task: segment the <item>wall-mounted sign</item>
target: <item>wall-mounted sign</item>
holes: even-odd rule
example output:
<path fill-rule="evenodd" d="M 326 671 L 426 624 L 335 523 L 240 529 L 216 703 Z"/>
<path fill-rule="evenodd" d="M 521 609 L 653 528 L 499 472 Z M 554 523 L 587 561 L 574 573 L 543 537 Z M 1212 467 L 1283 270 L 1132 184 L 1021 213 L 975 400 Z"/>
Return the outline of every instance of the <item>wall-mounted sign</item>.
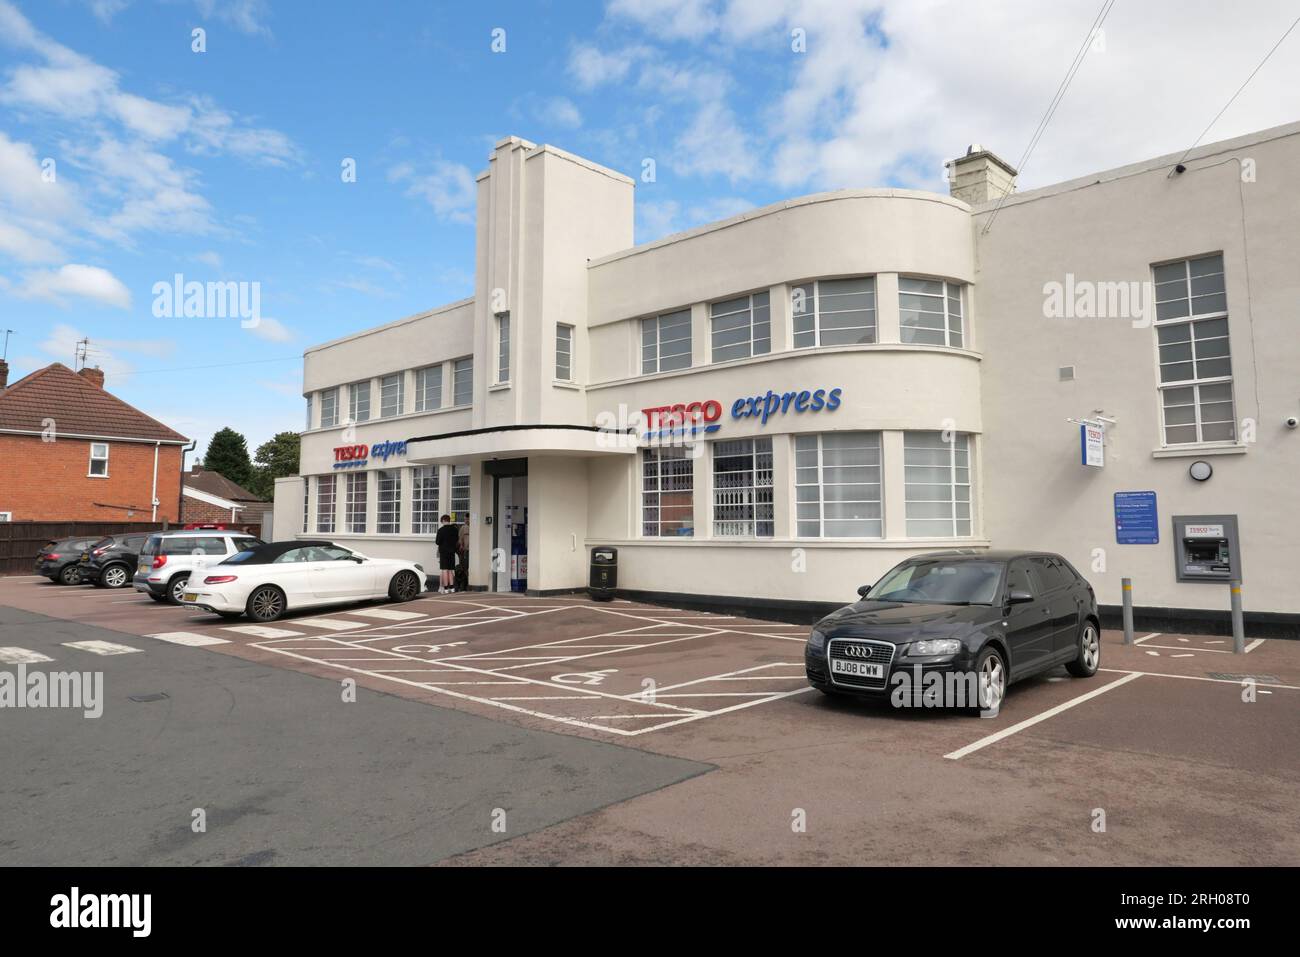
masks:
<path fill-rule="evenodd" d="M 365 468 L 371 456 L 385 463 L 390 456 L 405 455 L 407 445 L 406 441 L 386 441 L 372 445 L 360 444 L 334 448 L 335 461 L 332 467 L 336 469 L 346 469 Z"/>
<path fill-rule="evenodd" d="M 1086 423 L 1081 423 L 1080 430 L 1081 460 L 1083 465 L 1101 468 L 1104 467 L 1104 451 L 1105 427 Z"/>
<path fill-rule="evenodd" d="M 779 393 L 769 390 L 764 394 L 738 398 L 730 405 L 732 419 L 758 418 L 764 426 L 772 416 L 793 412 L 797 414 L 835 411 L 841 405 L 842 388 L 804 390 Z M 646 430 L 643 437 L 649 439 L 677 436 L 691 436 L 716 432 L 721 426 L 722 405 L 715 399 L 641 409 Z"/>
<path fill-rule="evenodd" d="M 1133 491 L 1131 492 L 1115 492 L 1114 497 L 1114 512 L 1117 544 L 1159 544 L 1159 531 L 1156 493 L 1152 491 Z"/>

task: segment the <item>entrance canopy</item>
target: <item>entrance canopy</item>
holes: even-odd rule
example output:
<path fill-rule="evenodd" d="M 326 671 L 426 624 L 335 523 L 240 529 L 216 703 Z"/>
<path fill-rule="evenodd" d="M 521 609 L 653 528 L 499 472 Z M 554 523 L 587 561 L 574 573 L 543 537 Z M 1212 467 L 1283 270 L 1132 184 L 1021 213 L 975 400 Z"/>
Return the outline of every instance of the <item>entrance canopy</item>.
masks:
<path fill-rule="evenodd" d="M 407 441 L 407 462 L 416 465 L 453 464 L 502 458 L 537 456 L 561 456 L 590 457 L 606 455 L 635 455 L 638 447 L 635 435 L 609 431 L 587 426 L 553 425 L 518 425 L 470 430 L 436 436 L 415 437 Z"/>

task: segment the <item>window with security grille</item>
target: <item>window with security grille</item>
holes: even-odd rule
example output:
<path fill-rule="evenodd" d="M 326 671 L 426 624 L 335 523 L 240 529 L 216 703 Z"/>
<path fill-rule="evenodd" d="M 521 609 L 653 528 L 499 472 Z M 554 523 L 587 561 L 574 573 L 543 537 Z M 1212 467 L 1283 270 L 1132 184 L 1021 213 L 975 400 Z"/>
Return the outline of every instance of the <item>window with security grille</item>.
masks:
<path fill-rule="evenodd" d="M 961 348 L 964 340 L 963 331 L 962 284 L 940 280 L 904 277 L 899 277 L 900 342 L 939 345 Z"/>
<path fill-rule="evenodd" d="M 436 534 L 439 523 L 440 466 L 418 466 L 412 469 L 412 534 Z"/>
<path fill-rule="evenodd" d="M 760 292 L 710 304 L 711 330 L 711 356 L 713 363 L 771 353 L 770 296 L 769 292 Z"/>
<path fill-rule="evenodd" d="M 875 277 L 820 280 L 791 287 L 792 316 L 795 348 L 872 343 L 876 341 Z"/>
<path fill-rule="evenodd" d="M 367 508 L 368 472 L 353 472 L 343 476 L 345 483 L 345 531 L 351 533 L 365 533 L 367 524 Z"/>
<path fill-rule="evenodd" d="M 1236 439 L 1233 382 L 1225 278 L 1222 253 L 1155 266 L 1153 270 L 1155 286 L 1155 320 L 1163 430 L 1162 440 L 1165 445 L 1232 441 Z"/>
<path fill-rule="evenodd" d="M 904 431 L 904 453 L 906 533 L 908 537 L 968 537 L 972 535 L 971 480 L 969 438 L 966 434 Z"/>
<path fill-rule="evenodd" d="M 763 438 L 712 442 L 713 464 L 713 532 L 716 537 L 774 537 L 774 530 L 772 438 Z"/>
<path fill-rule="evenodd" d="M 642 450 L 642 497 L 643 535 L 650 537 L 691 537 L 694 531 L 693 481 L 694 458 L 685 446 L 654 446 Z"/>
<path fill-rule="evenodd" d="M 316 532 L 321 533 L 333 533 L 335 529 L 335 517 L 337 477 L 334 473 L 316 477 Z"/>
<path fill-rule="evenodd" d="M 692 363 L 692 340 L 691 313 L 689 309 L 641 320 L 642 340 L 642 373 L 647 374 L 689 368 Z"/>
<path fill-rule="evenodd" d="M 396 534 L 400 532 L 402 483 L 400 470 L 380 470 L 376 472 L 377 495 L 377 534 Z"/>
<path fill-rule="evenodd" d="M 795 438 L 795 486 L 797 534 L 801 537 L 854 537 L 879 538 L 883 536 L 881 442 L 879 432 L 838 432 L 818 435 L 800 435 Z"/>

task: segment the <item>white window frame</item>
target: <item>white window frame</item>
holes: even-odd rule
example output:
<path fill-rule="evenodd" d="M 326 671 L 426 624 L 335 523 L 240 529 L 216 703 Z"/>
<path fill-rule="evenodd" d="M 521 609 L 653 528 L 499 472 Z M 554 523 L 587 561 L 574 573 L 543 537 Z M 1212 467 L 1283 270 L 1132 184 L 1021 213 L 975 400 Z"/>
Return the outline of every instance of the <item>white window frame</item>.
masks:
<path fill-rule="evenodd" d="M 951 442 L 941 444 L 948 449 L 947 463 L 935 464 L 908 463 L 908 451 L 936 452 L 935 446 L 908 445 L 910 437 L 920 435 L 943 437 L 942 431 L 908 430 L 903 433 L 904 467 L 905 531 L 908 539 L 945 538 L 973 538 L 975 529 L 973 473 L 974 466 L 971 436 L 967 433 L 953 433 Z M 908 507 L 914 504 L 924 505 L 937 502 L 950 504 L 951 515 L 947 518 L 918 517 L 914 518 L 907 514 Z M 907 477 L 908 468 L 946 468 L 949 473 L 948 482 L 914 481 Z M 913 533 L 912 522 L 938 523 L 948 521 L 948 531 L 935 534 Z M 948 488 L 947 498 L 911 498 L 912 489 L 920 487 Z M 965 518 L 959 515 L 963 504 L 968 514 Z M 959 480 L 961 469 L 966 471 L 965 482 Z M 960 530 L 959 523 L 969 523 L 965 531 Z M 965 489 L 965 498 L 962 497 L 961 489 Z"/>
<path fill-rule="evenodd" d="M 775 495 L 773 441 L 771 436 L 757 436 L 751 438 L 711 441 L 712 496 L 711 525 L 714 538 L 743 539 L 767 539 L 775 537 Z M 718 481 L 718 467 L 719 449 L 736 446 L 736 450 L 723 453 L 726 458 L 749 457 L 748 484 L 722 487 Z M 720 508 L 749 508 L 749 517 L 740 519 L 722 519 L 718 517 Z M 761 454 L 768 458 L 768 467 L 762 470 L 759 466 Z M 721 498 L 738 495 L 741 501 L 725 502 Z M 737 447 L 748 445 L 748 451 L 742 451 Z M 729 474 L 744 474 L 746 470 L 740 470 Z M 760 525 L 767 527 L 768 531 L 759 531 Z M 765 511 L 767 516 L 760 518 L 760 510 Z"/>
<path fill-rule="evenodd" d="M 369 471 L 343 473 L 344 483 L 344 532 L 350 534 L 367 534 L 367 524 Z"/>
<path fill-rule="evenodd" d="M 709 303 L 710 358 L 713 363 L 738 360 L 772 353 L 770 290 L 759 290 L 754 292 L 718 300 Z M 716 327 L 719 320 L 727 320 L 743 315 L 747 316 L 747 339 L 718 346 L 716 342 L 719 331 Z M 724 359 L 717 357 L 720 349 L 727 350 L 734 349 L 743 344 L 746 348 L 743 355 L 732 355 Z M 717 314 L 714 308 L 743 300 L 747 303 L 744 307 Z M 760 309 L 766 311 L 766 320 L 759 321 L 756 316 Z M 738 324 L 723 332 L 730 332 L 743 327 Z M 759 335 L 764 326 L 766 330 L 766 335 Z"/>
<path fill-rule="evenodd" d="M 829 344 L 823 341 L 823 314 L 828 316 L 850 312 L 862 312 L 866 310 L 824 310 L 822 284 L 847 281 L 870 282 L 870 325 L 845 327 L 849 329 L 869 330 L 869 338 L 863 343 L 829 343 L 833 346 L 863 344 L 874 344 L 878 342 L 879 328 L 877 286 L 875 275 L 858 276 L 815 280 L 790 285 L 792 341 L 795 349 L 822 347 Z M 797 328 L 800 317 L 810 312 L 812 321 L 811 329 L 802 331 Z M 803 299 L 804 312 L 796 312 L 797 294 L 801 290 L 808 290 Z M 831 293 L 828 298 L 834 299 L 839 294 Z M 810 335 L 812 341 L 805 341 Z"/>
<path fill-rule="evenodd" d="M 309 531 L 310 525 L 310 502 L 311 480 L 310 476 L 303 476 L 304 492 L 304 502 L 302 528 L 302 532 L 306 535 Z"/>
<path fill-rule="evenodd" d="M 880 431 L 807 433 L 794 436 L 794 506 L 797 537 L 813 539 L 859 539 L 876 540 L 884 537 L 883 454 L 883 440 Z M 857 447 L 875 451 L 876 463 L 857 466 L 829 466 L 826 462 L 826 440 L 833 437 L 862 439 L 864 443 Z M 827 519 L 826 505 L 851 504 L 875 507 L 878 517 L 854 519 Z M 872 523 L 879 530 L 874 534 L 830 535 L 826 533 L 827 523 Z M 827 481 L 841 476 L 826 474 L 829 468 L 853 468 L 874 470 L 874 481 L 854 482 Z M 827 488 L 876 488 L 875 498 L 843 499 L 827 499 Z M 815 507 L 816 519 L 800 516 L 805 506 Z M 811 465 L 801 465 L 801 457 L 811 454 Z M 806 525 L 816 523 L 816 532 L 806 531 Z"/>
<path fill-rule="evenodd" d="M 329 473 L 324 475 L 316 476 L 316 533 L 335 534 L 338 488 L 338 473 Z M 323 494 L 328 490 L 328 495 Z"/>
<path fill-rule="evenodd" d="M 511 317 L 509 312 L 496 313 L 496 346 L 497 360 L 495 385 L 506 385 L 510 383 L 511 375 Z"/>
<path fill-rule="evenodd" d="M 437 465 L 412 467 L 412 534 L 436 534 L 439 523 L 439 499 L 441 487 L 441 467 Z"/>
<path fill-rule="evenodd" d="M 369 421 L 371 408 L 371 383 L 369 379 L 349 384 L 348 389 L 349 411 L 349 421 L 356 423 Z M 364 403 L 360 401 L 364 397 Z"/>
<path fill-rule="evenodd" d="M 555 380 L 562 382 L 573 382 L 575 328 L 572 324 L 556 323 L 555 369 Z"/>
<path fill-rule="evenodd" d="M 443 365 L 440 363 L 420 368 L 415 371 L 415 412 L 421 412 L 433 411 L 441 408 L 443 380 Z M 429 389 L 429 378 L 436 378 L 436 388 Z"/>
<path fill-rule="evenodd" d="M 402 508 L 402 469 L 381 469 L 376 471 L 376 534 L 389 535 L 401 534 Z"/>
<path fill-rule="evenodd" d="M 461 524 L 468 522 L 472 513 L 472 490 L 470 466 L 466 465 L 452 465 L 450 469 L 449 496 L 448 513 L 452 515 L 453 521 Z M 457 503 L 464 501 L 464 509 L 457 508 Z"/>
<path fill-rule="evenodd" d="M 662 314 L 641 320 L 641 375 L 692 368 L 693 363 L 693 325 L 691 309 L 687 308 Z M 671 320 L 670 328 L 676 330 L 684 324 L 685 336 L 664 340 L 664 320 Z M 685 343 L 685 352 L 673 352 L 665 357 L 664 348 L 666 342 L 675 346 L 679 343 Z"/>
<path fill-rule="evenodd" d="M 692 449 L 682 445 L 653 445 L 643 449 L 641 457 L 642 486 L 641 491 L 641 536 L 648 538 L 694 538 L 694 464 L 697 458 Z M 687 488 L 674 487 L 668 494 L 686 493 L 690 498 L 691 526 L 689 532 L 679 529 L 666 532 L 662 497 L 665 493 L 665 464 L 684 462 L 684 471 L 673 470 L 670 478 L 680 481 L 684 477 L 688 484 Z M 669 519 L 667 524 L 680 524 L 680 519 Z M 647 516 L 653 510 L 653 521 Z"/>
<path fill-rule="evenodd" d="M 1156 363 L 1157 398 L 1160 418 L 1160 444 L 1162 448 L 1192 448 L 1203 445 L 1217 446 L 1238 444 L 1234 376 L 1232 372 L 1231 326 L 1226 287 L 1226 265 L 1220 252 L 1153 264 L 1152 273 L 1156 299 L 1152 306 Z M 1202 293 L 1200 297 L 1222 295 L 1224 308 L 1201 313 L 1195 311 L 1196 296 L 1192 289 L 1191 263 L 1218 258 L 1220 272 L 1202 274 L 1221 276 L 1221 290 L 1217 293 Z M 1191 359 L 1165 363 L 1161 356 L 1160 330 L 1177 328 L 1187 326 Z M 1182 296 L 1172 300 L 1160 300 L 1160 286 L 1169 286 L 1171 282 L 1155 283 L 1156 270 L 1175 265 L 1183 265 Z M 1199 362 L 1226 358 L 1229 368 L 1228 375 L 1198 376 Z M 1188 315 L 1158 319 L 1158 308 L 1164 302 L 1179 301 L 1185 298 L 1188 305 Z M 1164 382 L 1162 372 L 1165 365 L 1191 364 L 1192 378 Z M 1230 407 L 1230 419 L 1203 422 L 1203 405 L 1222 405 L 1225 401 Z M 1226 340 L 1228 350 L 1221 356 L 1197 357 L 1196 344 Z M 1193 411 L 1193 422 L 1168 424 L 1167 417 L 1170 408 L 1186 408 L 1189 404 Z M 1204 439 L 1204 426 L 1226 424 L 1230 425 L 1231 435 L 1227 438 Z M 1169 442 L 1169 428 L 1186 428 L 1194 425 L 1195 438 L 1185 442 Z M 1196 338 L 1196 330 L 1221 320 L 1226 328 L 1223 336 Z M 1167 404 L 1170 391 L 1192 389 L 1192 403 Z M 1226 386 L 1228 398 L 1203 401 L 1202 389 Z"/>
<path fill-rule="evenodd" d="M 404 398 L 405 372 L 397 372 L 380 377 L 380 399 L 379 420 L 403 415 L 405 405 Z M 396 387 L 395 396 L 387 388 L 389 383 L 395 383 Z M 393 411 L 388 411 L 390 397 L 395 399 Z"/>
<path fill-rule="evenodd" d="M 88 477 L 95 478 L 109 478 L 109 466 L 110 444 L 105 442 L 91 442 L 89 452 Z M 94 472 L 95 463 L 103 461 L 103 473 Z M 96 448 L 103 448 L 102 456 L 96 454 Z"/>
<path fill-rule="evenodd" d="M 337 386 L 320 391 L 321 403 L 320 401 L 321 428 L 329 428 L 336 427 L 339 423 L 339 391 Z M 327 399 L 331 400 L 328 404 L 331 410 L 330 415 L 326 415 Z"/>
<path fill-rule="evenodd" d="M 470 407 L 473 402 L 473 356 L 463 356 L 452 361 L 452 408 Z M 468 384 L 468 399 L 463 402 L 459 401 L 461 378 Z"/>
<path fill-rule="evenodd" d="M 943 346 L 950 348 L 964 348 L 967 339 L 965 314 L 969 311 L 965 296 L 966 284 L 940 278 L 915 275 L 899 275 L 898 280 L 900 332 L 900 341 L 904 344 Z M 903 314 L 906 310 L 903 304 L 903 297 L 908 295 L 940 300 L 942 306 L 944 341 L 940 343 L 908 341 L 904 337 L 908 329 L 921 329 L 934 332 L 930 327 L 904 325 Z M 939 294 L 906 290 L 903 285 L 909 281 L 922 283 L 929 282 L 943 284 L 943 293 Z M 958 313 L 954 316 L 950 306 L 953 299 L 957 301 Z M 956 318 L 955 342 L 953 323 Z"/>

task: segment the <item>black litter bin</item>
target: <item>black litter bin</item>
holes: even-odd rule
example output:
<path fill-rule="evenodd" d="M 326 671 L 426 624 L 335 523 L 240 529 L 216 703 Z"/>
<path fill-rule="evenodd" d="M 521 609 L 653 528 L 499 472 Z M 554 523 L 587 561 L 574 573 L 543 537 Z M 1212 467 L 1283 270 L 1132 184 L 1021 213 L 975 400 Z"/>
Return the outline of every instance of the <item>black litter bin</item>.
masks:
<path fill-rule="evenodd" d="M 592 549 L 590 569 L 589 594 L 593 600 L 606 601 L 613 599 L 617 584 L 617 549 L 609 546 L 600 546 Z"/>

